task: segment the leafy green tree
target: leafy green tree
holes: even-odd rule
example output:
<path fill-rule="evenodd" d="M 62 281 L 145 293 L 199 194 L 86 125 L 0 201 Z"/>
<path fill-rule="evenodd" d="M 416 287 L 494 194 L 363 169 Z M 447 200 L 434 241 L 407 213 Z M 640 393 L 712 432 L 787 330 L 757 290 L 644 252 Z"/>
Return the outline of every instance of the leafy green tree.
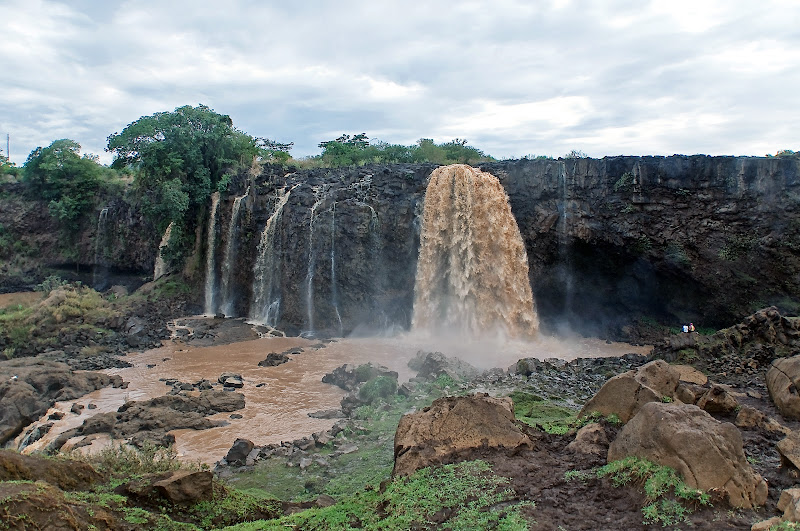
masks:
<path fill-rule="evenodd" d="M 261 155 L 266 161 L 284 164 L 290 159 L 290 152 L 294 143 L 281 143 L 277 141 L 265 138 L 255 137 L 256 144 L 261 151 Z"/>
<path fill-rule="evenodd" d="M 14 177 L 19 174 L 19 170 L 14 163 L 10 161 L 8 157 L 4 155 L 0 151 L 0 177 L 9 176 Z"/>
<path fill-rule="evenodd" d="M 74 221 L 92 206 L 96 192 L 100 187 L 103 169 L 92 155 L 80 155 L 81 146 L 78 142 L 68 139 L 54 140 L 47 148 L 38 147 L 31 152 L 24 166 L 23 181 L 32 195 L 50 201 L 49 206 L 52 215 L 63 221 Z"/>
<path fill-rule="evenodd" d="M 447 160 L 458 163 L 467 164 L 487 159 L 482 151 L 467 144 L 467 140 L 457 138 L 449 142 L 439 145 L 444 151 Z"/>
<path fill-rule="evenodd" d="M 369 140 L 365 132 L 354 136 L 348 134 L 344 134 L 335 140 L 321 142 L 318 146 L 323 149 L 321 157 L 324 162 L 331 166 L 348 166 L 355 165 L 366 162 Z"/>
<path fill-rule="evenodd" d="M 111 167 L 117 168 L 131 166 L 137 169 L 136 184 L 149 206 L 148 211 L 162 232 L 171 221 L 187 223 L 198 210 L 204 209 L 211 191 L 217 188 L 221 179 L 231 168 L 247 164 L 263 153 L 256 139 L 234 128 L 231 117 L 217 113 L 205 105 L 177 107 L 174 112 L 161 112 L 142 117 L 125 127 L 122 132 L 109 135 L 107 150 L 116 155 Z"/>

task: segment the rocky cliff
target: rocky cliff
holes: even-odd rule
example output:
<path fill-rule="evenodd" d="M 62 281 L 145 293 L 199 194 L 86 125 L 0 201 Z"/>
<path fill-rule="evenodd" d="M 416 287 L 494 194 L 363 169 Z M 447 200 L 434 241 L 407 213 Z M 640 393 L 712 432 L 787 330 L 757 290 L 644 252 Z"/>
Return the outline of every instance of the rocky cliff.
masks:
<path fill-rule="evenodd" d="M 770 304 L 791 315 L 800 311 L 800 157 L 773 158 L 674 156 L 670 157 L 609 157 L 602 159 L 547 159 L 504 161 L 480 166 L 498 177 L 507 192 L 528 252 L 532 288 L 544 330 L 567 326 L 580 331 L 624 338 L 630 321 L 644 317 L 675 325 L 692 321 L 698 326 L 721 327 Z M 410 325 L 422 209 L 426 184 L 434 165 L 372 165 L 363 167 L 293 171 L 266 165 L 260 175 L 241 173 L 221 199 L 212 227 L 208 215 L 198 234 L 197 277 L 213 279 L 212 311 L 256 318 L 293 333 L 338 334 L 353 331 L 371 332 Z M 109 205 L 110 236 L 102 236 L 99 222 L 83 228 L 76 263 L 93 264 L 100 240 L 109 268 L 151 273 L 159 238 L 129 204 Z M 26 239 L 40 237 L 47 220 L 26 229 Z M 42 261 L 54 259 L 42 252 Z"/>

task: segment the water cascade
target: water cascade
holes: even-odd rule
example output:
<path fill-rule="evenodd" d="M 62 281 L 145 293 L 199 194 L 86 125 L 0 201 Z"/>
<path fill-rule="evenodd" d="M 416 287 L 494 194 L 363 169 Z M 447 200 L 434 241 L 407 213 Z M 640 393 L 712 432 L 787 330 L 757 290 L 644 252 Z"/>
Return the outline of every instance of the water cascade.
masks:
<path fill-rule="evenodd" d="M 574 282 L 572 271 L 571 255 L 568 248 L 570 213 L 570 199 L 568 196 L 567 175 L 565 162 L 561 161 L 559 164 L 559 182 L 561 189 L 561 203 L 559 211 L 559 218 L 557 230 L 558 236 L 559 276 L 564 288 L 564 304 L 563 311 L 565 316 L 569 317 L 572 311 L 574 292 Z"/>
<path fill-rule="evenodd" d="M 291 192 L 297 185 L 288 190 L 283 189 L 276 191 L 275 207 L 264 228 L 257 248 L 258 254 L 254 268 L 253 301 L 250 312 L 250 318 L 271 327 L 276 327 L 279 316 L 281 299 L 280 280 L 280 251 L 276 249 L 275 238 L 276 228 L 280 222 L 283 210 L 289 199 Z"/>
<path fill-rule="evenodd" d="M 154 268 L 153 280 L 156 280 L 165 275 L 169 272 L 168 266 L 163 256 L 164 249 L 167 247 L 171 238 L 174 222 L 170 222 L 161 239 L 157 256 L 155 261 Z"/>
<path fill-rule="evenodd" d="M 315 271 L 316 259 L 316 252 L 314 248 L 314 223 L 316 216 L 316 211 L 325 199 L 330 185 L 325 184 L 321 186 L 314 186 L 312 189 L 314 194 L 315 200 L 310 212 L 309 225 L 309 238 L 306 283 L 306 307 L 307 313 L 306 334 L 313 336 L 314 330 L 314 304 L 313 300 L 314 294 L 314 288 L 313 283 Z"/>
<path fill-rule="evenodd" d="M 213 315 L 216 311 L 215 299 L 216 291 L 216 258 L 215 260 L 216 248 L 217 215 L 220 198 L 220 194 L 218 191 L 211 194 L 211 205 L 209 215 L 209 222 L 207 230 L 205 292 L 204 314 Z"/>
<path fill-rule="evenodd" d="M 471 336 L 500 333 L 519 338 L 534 337 L 538 329 L 538 317 L 534 309 L 526 250 L 508 201 L 508 197 L 497 178 L 466 165 L 452 165 L 436 169 L 432 174 L 426 191 L 415 290 L 414 312 L 412 328 Z"/>
<path fill-rule="evenodd" d="M 109 209 L 106 207 L 101 209 L 99 214 L 95 239 L 95 249 L 93 275 L 92 284 L 94 289 L 98 290 L 102 290 L 106 289 L 108 282 L 108 261 L 106 253 L 108 242 L 107 217 Z"/>
<path fill-rule="evenodd" d="M 343 326 L 339 308 L 338 294 L 337 290 L 336 281 L 335 252 L 335 216 L 336 202 L 334 201 L 332 206 L 331 215 L 331 249 L 330 253 L 331 269 L 331 298 L 332 304 L 339 326 L 339 335 L 343 336 Z"/>
<path fill-rule="evenodd" d="M 235 302 L 232 284 L 234 271 L 234 263 L 236 256 L 238 237 L 237 230 L 239 222 L 242 201 L 249 195 L 250 190 L 249 186 L 244 195 L 235 198 L 232 207 L 231 219 L 228 228 L 226 245 L 222 270 L 222 287 L 221 285 L 222 302 L 221 311 L 227 316 L 233 315 Z"/>

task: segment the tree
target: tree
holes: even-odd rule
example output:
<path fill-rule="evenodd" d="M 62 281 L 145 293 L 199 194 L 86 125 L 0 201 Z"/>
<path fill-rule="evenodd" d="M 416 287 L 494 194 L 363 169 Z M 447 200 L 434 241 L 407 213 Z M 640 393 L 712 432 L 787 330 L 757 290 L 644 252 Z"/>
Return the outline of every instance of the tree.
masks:
<path fill-rule="evenodd" d="M 211 191 L 216 188 L 228 169 L 248 163 L 263 153 L 256 139 L 233 127 L 231 117 L 217 113 L 204 104 L 196 107 L 186 106 L 176 108 L 174 112 L 161 112 L 142 117 L 125 127 L 121 133 L 109 135 L 107 151 L 114 153 L 113 169 L 133 165 L 138 171 L 135 183 L 150 204 L 149 211 L 161 231 L 172 221 L 184 222 L 199 209 L 204 209 Z M 176 211 L 171 206 L 179 207 Z"/>
<path fill-rule="evenodd" d="M 444 151 L 447 160 L 458 163 L 467 164 L 485 159 L 485 155 L 482 151 L 467 144 L 467 140 L 457 138 L 449 142 L 441 144 L 441 147 Z"/>
<path fill-rule="evenodd" d="M 317 145 L 323 149 L 321 157 L 324 162 L 331 166 L 347 166 L 356 165 L 366 161 L 367 149 L 369 146 L 369 140 L 365 132 L 351 137 L 349 134 L 344 134 L 335 140 L 321 142 Z"/>
<path fill-rule="evenodd" d="M 23 168 L 23 181 L 32 195 L 50 201 L 49 206 L 52 215 L 63 221 L 74 221 L 93 204 L 95 195 L 100 186 L 103 169 L 92 155 L 80 156 L 80 143 L 69 139 L 54 140 L 47 148 L 38 147 L 30 153 Z"/>
<path fill-rule="evenodd" d="M 294 142 L 287 143 L 283 143 L 265 138 L 260 138 L 255 138 L 256 144 L 260 150 L 263 158 L 268 161 L 273 161 L 284 164 L 290 159 L 290 151 L 293 146 Z"/>

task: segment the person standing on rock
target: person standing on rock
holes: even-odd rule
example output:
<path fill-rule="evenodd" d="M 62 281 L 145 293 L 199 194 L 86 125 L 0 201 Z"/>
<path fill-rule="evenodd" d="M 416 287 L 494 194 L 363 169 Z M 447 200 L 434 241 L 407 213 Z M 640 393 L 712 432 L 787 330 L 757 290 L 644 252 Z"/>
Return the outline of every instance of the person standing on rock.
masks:
<path fill-rule="evenodd" d="M 689 326 L 687 325 L 683 325 L 682 328 L 683 333 L 688 333 L 689 331 Z"/>
<path fill-rule="evenodd" d="M 688 326 L 688 330 L 691 334 L 691 332 L 695 332 L 695 327 L 693 323 L 690 323 Z"/>

